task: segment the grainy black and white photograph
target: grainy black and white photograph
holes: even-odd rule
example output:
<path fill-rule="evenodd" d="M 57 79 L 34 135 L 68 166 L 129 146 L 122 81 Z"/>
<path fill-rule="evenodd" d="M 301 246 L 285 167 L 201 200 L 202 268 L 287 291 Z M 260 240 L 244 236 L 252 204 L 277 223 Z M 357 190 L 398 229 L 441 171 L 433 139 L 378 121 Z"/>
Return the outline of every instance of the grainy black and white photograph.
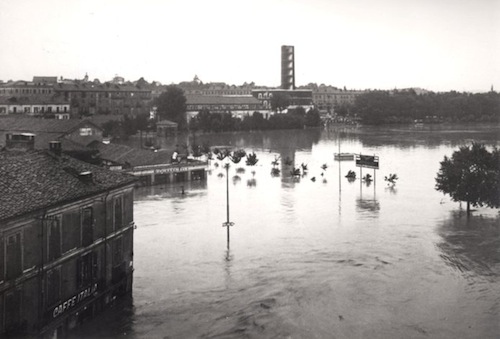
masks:
<path fill-rule="evenodd" d="M 43 339 L 129 338 L 134 339 L 365 339 L 434 338 L 497 339 L 500 331 L 500 0 L 423 0 L 0 0 L 0 309 L 0 338 Z"/>

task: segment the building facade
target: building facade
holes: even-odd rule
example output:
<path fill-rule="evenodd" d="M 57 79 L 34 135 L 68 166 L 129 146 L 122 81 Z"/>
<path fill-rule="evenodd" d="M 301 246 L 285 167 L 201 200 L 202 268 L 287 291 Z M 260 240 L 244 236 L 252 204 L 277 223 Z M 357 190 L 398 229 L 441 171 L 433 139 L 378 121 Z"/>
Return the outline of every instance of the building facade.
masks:
<path fill-rule="evenodd" d="M 265 88 L 259 89 L 252 90 L 252 94 L 254 98 L 258 99 L 262 104 L 265 109 L 270 110 L 273 108 L 271 103 L 273 96 L 278 95 L 276 94 L 287 96 L 289 99 L 289 107 L 296 107 L 301 106 L 305 108 L 306 110 L 313 107 L 313 101 L 312 90 L 308 89 L 298 89 L 292 90 L 276 89 Z"/>
<path fill-rule="evenodd" d="M 350 106 L 354 105 L 357 96 L 358 96 L 367 92 L 365 91 L 349 90 L 345 89 L 341 89 L 331 86 L 319 85 L 321 86 L 315 86 L 312 90 L 312 96 L 315 106 L 319 109 L 333 112 L 337 108 L 344 106 Z"/>
<path fill-rule="evenodd" d="M 269 113 L 269 111 L 262 103 L 262 101 L 257 99 L 253 95 L 237 96 L 219 96 L 187 95 L 186 100 L 187 114 L 188 120 L 192 117 L 196 116 L 201 110 L 207 110 L 211 113 L 231 113 L 234 117 L 242 118 L 247 115 L 251 115 L 255 112 L 259 112 L 265 114 Z"/>
<path fill-rule="evenodd" d="M 75 83 L 69 84 L 59 83 L 54 86 L 54 96 L 63 100 L 71 105 L 72 113 L 75 117 L 79 117 L 83 115 L 110 114 L 116 114 L 134 116 L 145 114 L 149 115 L 152 105 L 151 88 L 131 85 L 107 83 L 97 84 L 90 81 L 85 83 Z"/>
<path fill-rule="evenodd" d="M 133 177 L 90 165 L 65 156 L 55 143 L 50 151 L 0 152 L 0 186 L 11 188 L 0 196 L 0 336 L 20 336 L 31 335 L 46 338 L 60 338 L 83 322 L 89 320 L 120 296 L 131 292 L 133 279 L 133 188 L 136 181 Z"/>
<path fill-rule="evenodd" d="M 55 94 L 53 89 L 54 83 L 50 82 L 43 81 L 31 82 L 20 80 L 22 81 L 9 81 L 9 82 L 0 84 L 0 97 L 9 98 L 14 97 L 22 99 L 23 98 L 35 98 L 39 99 L 44 98 L 50 98 Z"/>
<path fill-rule="evenodd" d="M 30 98 L 14 99 L 0 98 L 0 115 L 20 115 L 36 117 L 54 117 L 62 119 L 69 119 L 70 113 L 70 104 L 54 98 L 49 97 L 47 98 Z"/>
<path fill-rule="evenodd" d="M 113 80 L 102 84 L 97 80 L 89 82 L 87 76 L 82 80 L 59 80 L 55 77 L 39 77 L 35 76 L 32 81 L 13 81 L 0 84 L 0 114 L 55 115 L 59 118 L 66 118 L 69 112 L 72 118 L 78 118 L 84 115 L 109 114 L 115 114 L 135 116 L 141 114 L 148 114 L 152 106 L 153 90 L 158 91 L 157 86 L 144 83 L 136 84 Z"/>

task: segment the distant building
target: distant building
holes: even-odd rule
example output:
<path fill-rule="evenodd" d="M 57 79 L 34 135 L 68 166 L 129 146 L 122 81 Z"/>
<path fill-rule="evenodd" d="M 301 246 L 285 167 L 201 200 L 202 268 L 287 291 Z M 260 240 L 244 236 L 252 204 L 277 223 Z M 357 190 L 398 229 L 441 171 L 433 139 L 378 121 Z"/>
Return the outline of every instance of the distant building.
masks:
<path fill-rule="evenodd" d="M 51 150 L 37 151 L 8 150 L 0 152 L 0 186 L 4 188 L 0 198 L 0 337 L 24 337 L 28 335 L 45 338 L 58 338 L 63 337 L 82 322 L 93 317 L 102 310 L 112 304 L 116 297 L 132 292 L 133 276 L 133 192 L 136 178 L 122 173 L 117 173 L 79 161 L 60 153 L 60 144 L 52 143 Z M 27 135 L 16 141 L 29 142 L 31 136 Z"/>
<path fill-rule="evenodd" d="M 206 173 L 208 165 L 208 161 L 199 161 L 195 159 L 188 159 L 186 154 L 182 155 L 174 161 L 170 152 L 162 151 L 155 152 L 148 150 L 133 148 L 125 145 L 111 144 L 106 144 L 99 142 L 94 142 L 90 146 L 99 151 L 99 155 L 103 166 L 116 171 L 122 171 L 139 177 L 141 185 L 149 185 L 164 184 L 178 182 L 186 182 L 206 179 Z"/>
<path fill-rule="evenodd" d="M 33 79 L 33 83 L 37 85 L 53 85 L 57 83 L 58 81 L 57 76 L 34 76 Z"/>
<path fill-rule="evenodd" d="M 214 83 L 209 83 L 203 84 L 196 76 L 193 81 L 189 82 L 182 82 L 178 85 L 184 92 L 186 96 L 190 95 L 213 96 L 246 96 L 251 95 L 251 90 L 255 88 L 255 85 L 252 83 L 248 84 L 246 83 L 240 86 L 230 85 L 223 83 L 218 82 Z"/>
<path fill-rule="evenodd" d="M 19 99 L 15 97 L 11 98 L 0 97 L 0 115 L 23 115 L 37 117 L 54 117 L 60 119 L 69 119 L 70 115 L 70 104 L 57 98 L 49 97 L 43 98 L 34 96 L 32 97 L 20 97 Z"/>
<path fill-rule="evenodd" d="M 290 106 L 294 107 L 301 106 L 306 109 L 313 107 L 313 102 L 312 91 L 309 89 L 297 89 L 293 90 L 275 89 L 258 89 L 252 90 L 252 94 L 254 98 L 258 99 L 262 104 L 265 109 L 270 110 L 272 109 L 271 101 L 273 96 L 277 94 L 277 93 L 288 96 L 290 100 Z"/>
<path fill-rule="evenodd" d="M 260 112 L 265 114 L 270 113 L 268 109 L 264 107 L 261 101 L 250 95 L 228 96 L 217 96 L 211 95 L 207 96 L 199 95 L 186 95 L 186 103 L 188 119 L 197 115 L 200 111 L 205 109 L 212 113 L 230 113 L 236 117 L 242 118 L 247 115 L 251 115 L 255 112 Z"/>
<path fill-rule="evenodd" d="M 31 133 L 36 135 L 35 144 L 35 149 L 46 149 L 52 140 L 58 140 L 65 144 L 70 142 L 79 144 L 85 146 L 95 140 L 102 141 L 103 137 L 103 129 L 99 126 L 88 120 L 79 120 L 75 119 L 69 120 L 43 119 L 37 118 L 9 117 L 0 117 L 0 149 L 6 138 L 6 134 L 11 133 Z"/>
<path fill-rule="evenodd" d="M 156 126 L 157 130 L 157 137 L 164 138 L 162 137 L 167 137 L 176 135 L 177 133 L 178 128 L 178 124 L 174 122 L 167 120 L 164 120 L 157 122 Z"/>
<path fill-rule="evenodd" d="M 97 84 L 93 82 L 77 83 L 69 84 L 60 83 L 54 86 L 54 91 L 55 95 L 71 105 L 72 112 L 75 117 L 80 117 L 81 115 L 114 114 L 136 116 L 140 114 L 149 114 L 152 104 L 151 90 L 149 86 L 143 87 L 133 85 L 112 83 Z"/>
<path fill-rule="evenodd" d="M 285 46 L 281 46 L 281 89 L 287 90 L 291 90 L 295 89 L 295 61 L 294 46 L 289 46 L 283 45 Z"/>
<path fill-rule="evenodd" d="M 312 89 L 312 95 L 314 104 L 317 108 L 321 110 L 332 111 L 342 106 L 350 106 L 354 104 L 357 96 L 358 96 L 367 92 L 365 91 L 349 90 L 345 89 L 341 89 L 331 86 L 319 85 L 321 86 L 314 86 Z"/>
<path fill-rule="evenodd" d="M 312 91 L 309 89 L 296 89 L 295 84 L 295 61 L 294 46 L 289 46 L 283 45 L 281 48 L 281 88 L 257 88 L 252 90 L 252 96 L 261 102 L 264 109 L 271 110 L 272 108 L 272 100 L 275 95 L 286 95 L 289 99 L 289 108 L 294 108 L 300 106 L 307 110 L 313 107 Z"/>
<path fill-rule="evenodd" d="M 0 97 L 7 98 L 12 98 L 14 97 L 20 100 L 28 98 L 42 99 L 51 98 L 54 94 L 53 87 L 54 83 L 42 82 L 30 82 L 20 80 L 22 81 L 14 81 L 0 84 Z"/>

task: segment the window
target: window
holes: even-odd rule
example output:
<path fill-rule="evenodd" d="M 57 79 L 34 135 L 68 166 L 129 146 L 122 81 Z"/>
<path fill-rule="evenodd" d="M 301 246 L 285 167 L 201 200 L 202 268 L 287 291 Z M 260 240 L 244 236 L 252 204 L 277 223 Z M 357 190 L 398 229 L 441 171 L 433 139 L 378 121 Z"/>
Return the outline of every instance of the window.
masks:
<path fill-rule="evenodd" d="M 6 260 L 6 278 L 7 280 L 16 278 L 22 274 L 22 256 L 21 237 L 21 233 L 17 233 L 6 237 L 6 248 L 5 252 Z"/>
<path fill-rule="evenodd" d="M 113 243 L 112 250 L 113 250 L 112 255 L 112 283 L 116 283 L 122 280 L 125 276 L 125 264 L 123 256 L 123 249 L 122 236 L 116 238 Z"/>
<path fill-rule="evenodd" d="M 0 281 L 3 281 L 4 279 L 4 263 L 5 265 L 4 259 L 5 261 L 4 254 L 4 239 L 2 235 L 0 233 L 0 252 L 1 256 L 0 261 Z M 1 317 L 0 319 L 0 326 L 1 324 Z M 2 310 L 0 307 L 0 311 Z"/>
<path fill-rule="evenodd" d="M 23 229 L 22 241 L 23 255 L 23 269 L 24 271 L 32 269 L 40 265 L 41 263 L 41 242 L 42 238 L 41 235 L 41 231 L 39 222 L 34 221 L 27 225 Z"/>
<path fill-rule="evenodd" d="M 86 127 L 84 128 L 80 128 L 80 136 L 89 136 L 93 135 L 92 130 L 92 128 Z"/>
<path fill-rule="evenodd" d="M 61 220 L 60 216 L 53 216 L 46 219 L 47 229 L 47 260 L 51 261 L 61 256 Z"/>
<path fill-rule="evenodd" d="M 94 268 L 98 266 L 95 263 L 95 254 L 91 252 L 84 255 L 78 259 L 77 266 L 77 285 L 79 289 L 89 286 L 92 282 L 95 275 Z"/>
<path fill-rule="evenodd" d="M 62 253 L 65 253 L 81 246 L 81 230 L 80 211 L 78 209 L 67 212 L 64 212 L 62 219 Z"/>
<path fill-rule="evenodd" d="M 10 331 L 14 332 L 19 329 L 20 329 L 21 325 L 21 312 L 22 302 L 21 293 L 22 291 L 18 289 L 15 289 L 10 291 L 5 294 L 5 330 L 9 332 Z"/>
<path fill-rule="evenodd" d="M 46 279 L 46 295 L 47 305 L 53 305 L 59 302 L 61 297 L 61 292 L 60 294 L 61 286 L 61 280 L 60 267 L 55 267 L 47 272 Z"/>
<path fill-rule="evenodd" d="M 122 212 L 122 199 L 121 197 L 117 197 L 114 201 L 114 222 L 115 230 L 121 228 L 123 223 Z"/>
<path fill-rule="evenodd" d="M 50 106 L 47 107 L 47 112 L 50 113 L 52 112 L 52 107 Z"/>
<path fill-rule="evenodd" d="M 34 113 L 39 113 L 39 107 L 34 107 Z"/>
<path fill-rule="evenodd" d="M 85 246 L 89 246 L 93 241 L 93 210 L 90 206 L 89 208 L 84 208 L 82 211 L 81 215 L 82 233 L 82 245 Z"/>
<path fill-rule="evenodd" d="M 31 111 L 30 107 L 24 107 L 24 113 L 30 113 Z"/>

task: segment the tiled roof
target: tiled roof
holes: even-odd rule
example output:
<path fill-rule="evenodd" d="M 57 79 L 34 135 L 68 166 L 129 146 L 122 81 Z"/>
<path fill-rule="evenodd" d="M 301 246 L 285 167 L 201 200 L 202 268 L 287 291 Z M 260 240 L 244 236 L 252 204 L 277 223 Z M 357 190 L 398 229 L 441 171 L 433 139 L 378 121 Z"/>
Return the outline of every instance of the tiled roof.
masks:
<path fill-rule="evenodd" d="M 153 152 L 153 151 L 134 148 L 125 145 L 113 144 L 107 144 L 96 142 L 91 144 L 95 149 L 99 150 L 99 156 L 103 159 L 112 161 L 116 163 L 124 164 L 127 163 L 134 167 L 139 166 L 161 164 L 169 164 L 171 161 L 171 153 L 164 151 Z"/>
<path fill-rule="evenodd" d="M 111 171 L 82 162 L 64 155 L 56 156 L 46 151 L 20 152 L 5 152 L 0 152 L 0 204 L 0 220 L 3 220 L 52 207 L 126 185 L 132 184 L 138 179 L 129 175 Z M 86 171 L 92 172 L 92 182 L 87 183 L 79 178 L 78 174 Z"/>
<path fill-rule="evenodd" d="M 189 105 L 232 105 L 230 104 L 237 105 L 248 104 L 259 105 L 261 104 L 259 100 L 254 97 L 249 95 L 245 96 L 214 96 L 192 95 L 186 95 L 186 104 Z"/>
<path fill-rule="evenodd" d="M 125 84 L 115 84 L 111 83 L 97 84 L 90 82 L 85 83 L 70 83 L 72 84 L 60 83 L 54 85 L 54 91 L 89 91 L 96 92 L 94 91 L 117 92 L 151 92 L 151 89 L 147 87 L 149 86 L 143 87 Z"/>
<path fill-rule="evenodd" d="M 52 133 L 59 133 L 63 134 L 71 131 L 83 124 L 89 123 L 100 129 L 100 127 L 88 120 L 70 119 L 47 119 L 23 117 L 12 117 L 7 116 L 3 117 L 0 117 L 0 131 L 15 132 L 26 132 L 35 133 L 39 132 Z"/>
<path fill-rule="evenodd" d="M 33 78 L 33 82 L 36 83 L 41 83 L 39 82 L 46 83 L 56 83 L 57 81 L 57 76 L 34 76 Z"/>

